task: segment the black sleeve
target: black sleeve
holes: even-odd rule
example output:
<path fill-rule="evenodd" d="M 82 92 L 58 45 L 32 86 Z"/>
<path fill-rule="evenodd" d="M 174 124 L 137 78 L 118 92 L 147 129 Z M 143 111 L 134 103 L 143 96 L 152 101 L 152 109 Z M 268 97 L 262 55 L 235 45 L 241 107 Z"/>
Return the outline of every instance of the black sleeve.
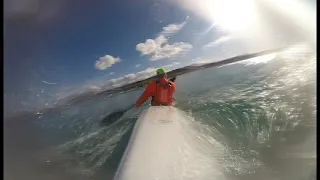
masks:
<path fill-rule="evenodd" d="M 177 77 L 172 77 L 174 78 L 169 79 L 170 81 L 175 82 L 176 78 Z"/>

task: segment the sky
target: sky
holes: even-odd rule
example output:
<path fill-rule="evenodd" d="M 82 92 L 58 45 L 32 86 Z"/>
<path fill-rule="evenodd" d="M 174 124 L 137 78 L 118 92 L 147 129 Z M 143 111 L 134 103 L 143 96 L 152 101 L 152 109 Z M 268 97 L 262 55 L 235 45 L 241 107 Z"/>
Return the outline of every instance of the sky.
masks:
<path fill-rule="evenodd" d="M 23 110 L 51 106 L 59 100 L 82 91 L 97 91 L 114 87 L 146 78 L 155 74 L 155 68 L 162 67 L 171 70 L 197 62 L 210 62 L 246 53 L 251 53 L 307 40 L 315 39 L 315 1 L 306 1 L 302 4 L 297 0 L 290 1 L 286 0 L 198 0 L 119 0 L 115 1 L 93 0 L 89 1 L 57 0 L 53 1 L 45 0 L 4 0 L 4 93 L 5 113 L 13 113 Z"/>

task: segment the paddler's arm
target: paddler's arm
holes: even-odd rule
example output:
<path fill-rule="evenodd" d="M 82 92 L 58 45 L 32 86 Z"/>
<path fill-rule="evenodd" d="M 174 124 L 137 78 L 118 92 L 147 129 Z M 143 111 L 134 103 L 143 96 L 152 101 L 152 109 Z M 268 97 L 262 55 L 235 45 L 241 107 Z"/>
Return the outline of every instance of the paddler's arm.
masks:
<path fill-rule="evenodd" d="M 172 83 L 173 91 L 174 93 L 176 90 L 176 86 L 175 82 Z"/>
<path fill-rule="evenodd" d="M 153 83 L 150 83 L 145 90 L 141 96 L 140 96 L 135 105 L 135 107 L 140 107 L 143 103 L 147 101 L 151 95 Z"/>
<path fill-rule="evenodd" d="M 176 86 L 175 82 L 172 82 L 172 88 L 173 94 L 174 94 L 176 90 Z M 174 103 L 175 100 L 175 99 L 176 98 L 172 97 Z"/>

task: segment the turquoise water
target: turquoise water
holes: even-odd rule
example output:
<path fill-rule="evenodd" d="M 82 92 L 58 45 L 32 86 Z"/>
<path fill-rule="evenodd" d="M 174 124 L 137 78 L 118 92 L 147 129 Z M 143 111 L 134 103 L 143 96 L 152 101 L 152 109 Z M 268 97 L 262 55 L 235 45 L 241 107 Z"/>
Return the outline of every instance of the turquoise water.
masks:
<path fill-rule="evenodd" d="M 198 71 L 177 78 L 176 107 L 193 117 L 195 122 L 202 125 L 199 131 L 216 140 L 224 146 L 226 150 L 217 157 L 220 162 L 225 179 L 263 179 L 300 180 L 316 178 L 316 56 L 299 45 L 299 48 L 281 53 L 276 56 L 267 56 L 222 67 Z M 10 179 L 111 179 L 124 151 L 134 124 L 143 109 L 134 109 L 129 111 L 115 123 L 107 127 L 101 125 L 100 121 L 111 112 L 127 108 L 134 103 L 143 90 L 139 89 L 110 98 L 98 97 L 64 108 L 58 109 L 46 114 L 39 114 L 37 118 L 5 127 L 5 176 Z M 147 104 L 142 108 L 147 108 Z"/>

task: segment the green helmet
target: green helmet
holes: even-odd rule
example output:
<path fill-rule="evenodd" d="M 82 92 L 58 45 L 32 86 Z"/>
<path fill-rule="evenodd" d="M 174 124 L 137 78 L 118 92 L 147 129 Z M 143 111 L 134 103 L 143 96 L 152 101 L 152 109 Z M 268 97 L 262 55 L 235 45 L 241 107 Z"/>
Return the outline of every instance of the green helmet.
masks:
<path fill-rule="evenodd" d="M 162 74 L 166 74 L 166 72 L 164 68 L 160 68 L 156 70 L 156 74 L 158 75 Z"/>

